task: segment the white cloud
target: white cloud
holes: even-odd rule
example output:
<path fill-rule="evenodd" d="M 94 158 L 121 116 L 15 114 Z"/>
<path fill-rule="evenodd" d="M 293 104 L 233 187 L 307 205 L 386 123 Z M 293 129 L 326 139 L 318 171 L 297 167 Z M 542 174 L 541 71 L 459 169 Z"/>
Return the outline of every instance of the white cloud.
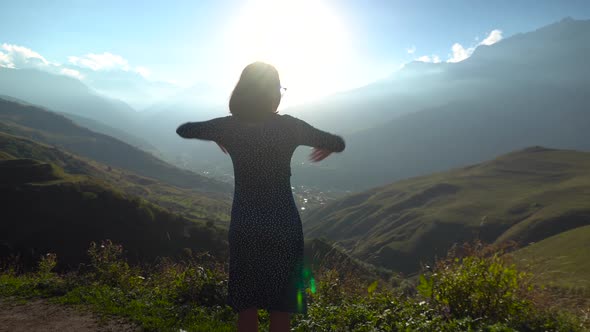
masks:
<path fill-rule="evenodd" d="M 135 67 L 134 71 L 140 75 L 145 78 L 147 78 L 151 75 L 151 71 L 148 68 L 140 66 L 136 66 L 138 67 Z"/>
<path fill-rule="evenodd" d="M 416 61 L 423 62 L 432 62 L 429 56 L 427 56 L 425 55 L 415 59 Z"/>
<path fill-rule="evenodd" d="M 65 67 L 60 64 L 51 62 L 40 54 L 26 47 L 4 43 L 0 45 L 0 67 L 13 68 L 35 68 L 76 78 L 81 80 L 86 77 L 81 72 L 81 70 Z M 96 71 L 109 70 L 121 70 L 131 72 L 147 78 L 151 75 L 151 71 L 147 67 L 137 66 L 132 69 L 127 60 L 120 56 L 107 52 L 100 54 L 96 54 L 90 53 L 83 56 L 71 56 L 67 58 L 71 64 L 83 69 L 88 73 L 88 70 Z"/>
<path fill-rule="evenodd" d="M 83 75 L 77 70 L 66 68 L 62 68 L 60 72 L 61 74 L 79 79 L 79 80 L 83 79 Z"/>
<path fill-rule="evenodd" d="M 452 49 L 452 54 L 446 62 L 453 63 L 462 61 L 468 58 L 472 55 L 476 48 L 481 45 L 485 45 L 487 46 L 492 45 L 498 42 L 503 39 L 502 31 L 498 29 L 493 29 L 486 38 L 474 46 L 467 48 L 458 43 L 453 44 Z"/>
<path fill-rule="evenodd" d="M 82 68 L 88 68 L 94 70 L 94 71 L 119 69 L 127 72 L 130 68 L 127 60 L 120 56 L 107 52 L 100 54 L 96 54 L 90 53 L 80 57 L 74 56 L 68 57 L 68 61 L 72 64 Z"/>
<path fill-rule="evenodd" d="M 486 46 L 492 45 L 498 42 L 503 39 L 502 32 L 502 31 L 498 29 L 495 29 L 490 32 L 490 34 L 478 45 L 488 45 Z"/>
<path fill-rule="evenodd" d="M 416 50 L 416 48 L 417 47 L 413 46 L 407 49 L 406 50 L 408 54 L 414 54 Z"/>
<path fill-rule="evenodd" d="M 22 46 L 4 43 L 0 47 L 0 67 L 13 68 L 40 68 L 54 73 L 58 73 L 80 79 L 85 77 L 79 71 L 71 68 L 65 68 L 60 64 L 51 62 L 46 59 L 40 54 L 26 47 Z M 144 78 L 148 78 L 152 73 L 147 67 L 137 66 L 132 69 L 127 60 L 120 56 L 107 52 L 100 54 L 96 54 L 90 53 L 83 56 L 71 56 L 67 58 L 71 64 L 83 69 L 89 69 L 94 71 L 111 70 L 118 70 L 129 71 L 140 75 Z"/>
<path fill-rule="evenodd" d="M 440 63 L 441 61 L 440 57 L 438 55 L 434 55 L 430 56 L 425 55 L 415 59 L 415 61 L 430 63 Z"/>
<path fill-rule="evenodd" d="M 14 68 L 14 65 L 10 59 L 10 57 L 6 54 L 2 52 L 0 52 L 0 67 Z"/>
<path fill-rule="evenodd" d="M 454 63 L 462 61 L 470 57 L 473 52 L 475 49 L 475 47 L 465 48 L 460 44 L 459 43 L 455 43 L 452 47 L 452 54 L 451 58 L 448 59 L 447 62 Z"/>
<path fill-rule="evenodd" d="M 126 59 L 121 56 L 107 52 L 100 54 L 89 53 L 83 56 L 69 56 L 67 61 L 76 66 L 85 69 L 89 69 L 93 71 L 101 71 L 120 70 L 135 73 L 146 79 L 151 76 L 151 72 L 147 67 L 139 66 L 131 67 Z"/>
<path fill-rule="evenodd" d="M 11 68 L 30 67 L 42 67 L 50 65 L 50 64 L 44 57 L 28 48 L 21 46 L 11 44 L 3 43 L 1 48 L 5 53 L 0 54 L 0 65 Z"/>

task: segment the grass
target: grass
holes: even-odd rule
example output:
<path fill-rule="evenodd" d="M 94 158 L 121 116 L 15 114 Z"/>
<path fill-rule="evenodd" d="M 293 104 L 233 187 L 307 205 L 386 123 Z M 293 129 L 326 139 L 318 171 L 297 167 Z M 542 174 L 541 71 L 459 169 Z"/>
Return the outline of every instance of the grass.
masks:
<path fill-rule="evenodd" d="M 353 256 L 379 266 L 406 273 L 414 273 L 420 269 L 420 264 L 431 264 L 437 256 L 443 256 L 452 245 L 478 238 L 487 242 L 503 242 L 513 240 L 525 245 L 576 227 L 590 224 L 590 172 L 590 153 L 539 148 L 530 148 L 503 156 L 485 163 L 437 174 L 405 180 L 340 199 L 308 214 L 304 222 L 306 237 L 326 237 L 350 251 Z"/>
<path fill-rule="evenodd" d="M 323 265 L 314 268 L 310 276 L 315 277 L 317 287 L 307 287 L 308 315 L 292 315 L 292 331 L 505 331 L 583 331 L 587 321 L 551 307 L 538 299 L 543 290 L 530 285 L 531 276 L 518 270 L 502 258 L 501 252 L 477 248 L 465 256 L 449 256 L 438 263 L 411 292 L 389 287 L 381 280 L 367 282 L 343 271 L 339 271 Z M 237 316 L 225 303 L 227 292 L 227 267 L 205 256 L 193 255 L 181 261 L 165 259 L 154 265 L 131 266 L 122 258 L 123 248 L 107 240 L 100 245 L 92 245 L 88 251 L 90 263 L 83 268 L 64 274 L 52 272 L 57 263 L 57 255 L 47 255 L 42 258 L 35 272 L 20 274 L 10 267 L 0 271 L 0 297 L 24 300 L 41 297 L 60 304 L 84 306 L 106 319 L 111 316 L 124 317 L 147 331 L 235 331 Z M 263 330 L 268 329 L 268 314 L 261 311 L 260 324 Z M 487 301 L 491 297 L 502 301 Z"/>
<path fill-rule="evenodd" d="M 195 266 L 193 261 L 183 264 L 164 261 L 156 266 L 152 266 L 150 271 L 143 271 L 136 267 L 131 267 L 121 258 L 122 248 L 108 241 L 89 250 L 91 263 L 86 271 L 59 275 L 51 271 L 57 263 L 55 254 L 42 259 L 36 272 L 19 275 L 7 269 L 0 274 L 0 296 L 21 299 L 46 298 L 55 303 L 71 305 L 81 305 L 99 314 L 106 319 L 111 316 L 125 317 L 149 331 L 176 330 L 180 328 L 191 331 L 235 331 L 235 314 L 219 300 L 220 296 L 211 293 L 204 293 L 224 277 L 212 267 Z M 194 297 L 205 294 L 213 300 L 202 307 Z M 188 284 L 196 275 L 200 276 L 195 284 Z M 225 291 L 222 286 L 214 291 Z M 204 271 L 206 275 L 199 275 L 198 271 Z"/>
<path fill-rule="evenodd" d="M 530 271 L 534 274 L 536 283 L 546 286 L 549 291 L 554 294 L 554 302 L 561 307 L 573 310 L 578 310 L 579 315 L 590 315 L 590 267 L 588 263 L 588 254 L 590 250 L 590 226 L 585 226 L 558 234 L 528 246 L 513 253 L 516 264 L 521 268 Z M 578 308 L 587 308 L 585 312 Z"/>
<path fill-rule="evenodd" d="M 159 298 L 148 291 L 144 293 L 131 297 L 125 292 L 114 287 L 100 286 L 82 286 L 73 289 L 63 296 L 55 299 L 55 302 L 62 304 L 90 306 L 96 312 L 105 316 L 118 316 L 125 317 L 138 324 L 144 329 L 149 331 L 164 330 L 179 330 L 180 328 L 191 331 L 235 331 L 234 314 L 228 307 L 207 308 L 201 307 L 181 307 L 164 298 Z"/>

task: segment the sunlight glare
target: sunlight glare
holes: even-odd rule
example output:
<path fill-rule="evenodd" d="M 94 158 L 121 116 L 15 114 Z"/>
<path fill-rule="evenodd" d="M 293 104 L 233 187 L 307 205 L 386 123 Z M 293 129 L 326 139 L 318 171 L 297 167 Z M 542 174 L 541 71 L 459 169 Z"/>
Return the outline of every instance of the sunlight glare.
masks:
<path fill-rule="evenodd" d="M 280 73 L 283 86 L 288 87 L 288 99 L 306 100 L 332 92 L 339 86 L 339 77 L 343 67 L 350 60 L 349 36 L 336 13 L 320 1 L 302 0 L 295 1 L 285 0 L 260 0 L 249 3 L 241 10 L 230 31 L 232 53 L 236 59 L 236 65 L 241 67 L 253 61 L 264 61 L 275 65 Z"/>

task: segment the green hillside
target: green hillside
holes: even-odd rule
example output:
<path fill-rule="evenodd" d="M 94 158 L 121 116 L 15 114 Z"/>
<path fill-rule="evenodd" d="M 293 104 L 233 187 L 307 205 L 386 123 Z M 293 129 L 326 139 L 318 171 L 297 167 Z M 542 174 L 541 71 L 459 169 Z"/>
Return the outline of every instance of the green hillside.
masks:
<path fill-rule="evenodd" d="M 177 213 L 192 219 L 215 222 L 220 225 L 226 225 L 229 220 L 230 202 L 226 195 L 213 193 L 204 193 L 188 189 L 179 188 L 156 180 L 138 175 L 115 167 L 111 167 L 61 150 L 57 148 L 40 143 L 21 137 L 11 135 L 0 132 L 0 159 L 28 158 L 54 164 L 71 174 L 86 175 L 103 181 L 125 193 L 143 198 L 151 202 L 166 208 L 172 212 Z"/>
<path fill-rule="evenodd" d="M 186 247 L 194 251 L 208 251 L 221 255 L 226 253 L 227 248 L 225 231 L 219 228 L 179 216 L 141 199 L 117 191 L 104 182 L 82 175 L 69 174 L 56 165 L 29 159 L 8 159 L 0 161 L 0 199 L 3 203 L 2 218 L 0 225 L 0 252 L 2 256 L 19 254 L 23 263 L 28 264 L 39 255 L 49 252 L 57 253 L 64 265 L 75 265 L 83 261 L 85 252 L 91 241 L 99 241 L 109 239 L 124 245 L 128 252 L 127 256 L 134 261 L 148 261 L 160 256 L 173 256 L 181 254 Z"/>
<path fill-rule="evenodd" d="M 484 163 L 433 175 L 409 179 L 343 198 L 310 213 L 303 224 L 307 237 L 324 237 L 337 242 L 354 256 L 370 263 L 410 274 L 418 270 L 421 262 L 431 262 L 437 256 L 443 256 L 454 243 L 468 241 L 477 238 L 487 242 L 497 242 L 512 240 L 525 244 L 538 241 L 570 229 L 590 224 L 590 153 L 548 149 L 536 147 L 512 153 Z"/>
<path fill-rule="evenodd" d="M 153 178 L 179 187 L 195 189 L 205 191 L 229 193 L 231 189 L 230 185 L 204 177 L 168 164 L 148 153 L 109 136 L 93 132 L 76 124 L 63 116 L 45 110 L 41 108 L 0 99 L 0 131 L 11 134 L 30 138 L 36 141 L 52 145 L 62 149 L 99 162 L 131 171 L 140 175 Z"/>
<path fill-rule="evenodd" d="M 517 264 L 523 267 L 530 269 L 535 275 L 538 280 L 546 284 L 569 290 L 577 290 L 590 295 L 590 263 L 588 260 L 588 254 L 590 254 L 590 226 L 583 226 L 553 236 L 530 245 L 517 251 L 513 255 Z"/>

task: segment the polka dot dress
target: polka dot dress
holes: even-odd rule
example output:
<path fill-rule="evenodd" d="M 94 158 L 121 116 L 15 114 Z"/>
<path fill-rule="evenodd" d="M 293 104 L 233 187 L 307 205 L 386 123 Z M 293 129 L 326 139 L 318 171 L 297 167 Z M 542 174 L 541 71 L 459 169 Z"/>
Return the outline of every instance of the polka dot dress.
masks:
<path fill-rule="evenodd" d="M 262 309 L 295 313 L 307 313 L 307 306 L 304 289 L 303 270 L 303 233 L 299 214 L 292 194 L 290 180 L 290 160 L 297 146 L 304 145 L 340 152 L 345 149 L 344 141 L 340 137 L 317 129 L 303 121 L 290 116 L 273 114 L 259 121 L 250 122 L 231 116 L 213 119 L 208 121 L 187 123 L 177 128 L 177 133 L 184 138 L 194 138 L 214 141 L 225 147 L 232 159 L 235 177 L 234 195 L 229 232 L 230 262 L 228 304 L 237 311 L 254 307 Z"/>

